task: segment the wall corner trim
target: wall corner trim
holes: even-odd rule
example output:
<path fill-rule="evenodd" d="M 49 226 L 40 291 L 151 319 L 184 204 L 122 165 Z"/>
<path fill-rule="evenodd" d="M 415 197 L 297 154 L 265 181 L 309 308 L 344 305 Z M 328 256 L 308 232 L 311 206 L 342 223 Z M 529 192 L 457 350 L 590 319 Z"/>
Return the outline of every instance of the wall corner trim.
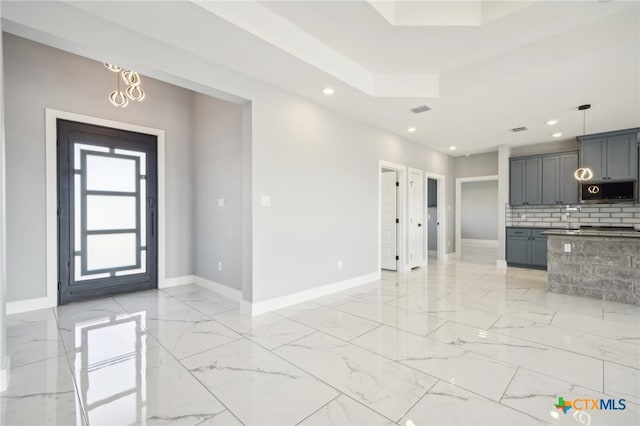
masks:
<path fill-rule="evenodd" d="M 321 297 L 376 281 L 381 278 L 381 271 L 371 273 L 362 275 L 345 280 L 324 285 L 307 290 L 287 295 L 249 304 L 248 302 L 244 302 L 242 307 L 243 313 L 249 313 L 253 316 L 255 316 Z"/>

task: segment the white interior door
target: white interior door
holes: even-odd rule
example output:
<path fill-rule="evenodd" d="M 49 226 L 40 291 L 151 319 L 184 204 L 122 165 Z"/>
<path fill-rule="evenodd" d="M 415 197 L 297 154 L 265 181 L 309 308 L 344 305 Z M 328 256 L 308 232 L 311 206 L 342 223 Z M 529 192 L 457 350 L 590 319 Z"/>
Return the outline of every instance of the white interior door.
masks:
<path fill-rule="evenodd" d="M 423 172 L 411 170 L 409 174 L 409 248 L 409 267 L 413 268 L 421 266 L 422 260 L 424 256 L 424 236 L 425 234 L 423 225 L 424 215 L 424 191 Z"/>
<path fill-rule="evenodd" d="M 381 195 L 381 265 L 382 269 L 397 271 L 397 225 L 396 221 L 397 217 L 397 172 L 393 171 L 382 172 Z"/>

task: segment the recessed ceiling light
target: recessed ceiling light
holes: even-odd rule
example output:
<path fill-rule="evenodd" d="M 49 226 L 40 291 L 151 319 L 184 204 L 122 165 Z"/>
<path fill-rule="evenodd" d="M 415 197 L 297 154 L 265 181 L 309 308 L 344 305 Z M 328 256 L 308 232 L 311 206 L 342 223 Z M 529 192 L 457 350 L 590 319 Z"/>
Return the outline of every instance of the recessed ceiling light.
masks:
<path fill-rule="evenodd" d="M 550 126 L 552 126 L 558 123 L 558 120 L 554 119 L 550 120 L 545 123 Z"/>
<path fill-rule="evenodd" d="M 411 133 L 412 133 L 416 131 L 416 128 L 414 127 L 410 127 L 406 130 Z"/>
<path fill-rule="evenodd" d="M 553 133 L 551 136 L 555 138 L 561 137 L 562 135 L 562 133 L 560 132 L 555 132 L 557 133 Z"/>
<path fill-rule="evenodd" d="M 451 146 L 450 145 L 449 150 L 456 150 L 456 147 L 455 146 Z"/>
<path fill-rule="evenodd" d="M 326 87 L 328 88 L 324 88 L 322 92 L 326 95 L 330 95 L 334 94 L 334 89 L 330 87 Z"/>

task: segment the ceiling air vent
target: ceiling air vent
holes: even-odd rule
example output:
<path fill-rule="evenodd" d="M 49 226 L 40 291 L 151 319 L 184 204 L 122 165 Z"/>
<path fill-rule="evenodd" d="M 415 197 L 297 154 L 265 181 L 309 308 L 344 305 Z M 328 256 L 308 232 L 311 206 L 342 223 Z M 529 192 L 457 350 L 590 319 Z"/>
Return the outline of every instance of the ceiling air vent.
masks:
<path fill-rule="evenodd" d="M 426 105 L 422 105 L 411 109 L 411 112 L 415 113 L 413 114 L 418 114 L 424 112 L 430 111 L 431 109 L 432 108 Z"/>
<path fill-rule="evenodd" d="M 522 127 L 518 127 L 510 129 L 512 133 L 513 132 L 520 132 L 528 130 L 527 127 L 523 126 Z"/>

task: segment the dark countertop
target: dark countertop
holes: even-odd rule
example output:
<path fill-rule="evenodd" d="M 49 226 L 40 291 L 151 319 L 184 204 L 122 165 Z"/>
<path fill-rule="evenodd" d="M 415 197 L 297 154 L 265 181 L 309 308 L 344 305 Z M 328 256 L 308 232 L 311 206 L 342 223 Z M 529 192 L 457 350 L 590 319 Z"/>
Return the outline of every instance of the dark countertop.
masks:
<path fill-rule="evenodd" d="M 581 229 L 549 229 L 541 234 L 545 234 L 543 235 L 558 236 L 592 237 L 606 237 L 629 238 L 636 238 L 640 239 L 640 231 L 636 231 L 632 229 L 619 230 L 603 230 Z"/>

